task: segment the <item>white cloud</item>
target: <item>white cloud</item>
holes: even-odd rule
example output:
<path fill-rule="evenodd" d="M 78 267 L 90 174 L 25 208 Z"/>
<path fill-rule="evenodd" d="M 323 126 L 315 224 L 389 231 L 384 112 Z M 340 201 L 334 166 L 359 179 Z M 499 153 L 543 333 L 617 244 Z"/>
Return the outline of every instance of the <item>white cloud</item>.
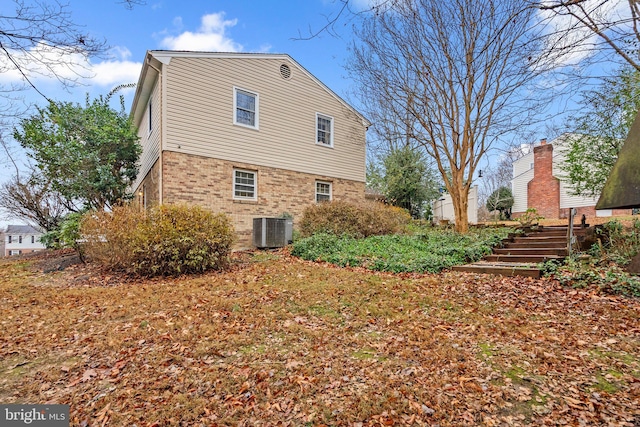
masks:
<path fill-rule="evenodd" d="M 576 18 L 566 14 L 557 14 L 553 11 L 540 9 L 538 13 L 541 20 L 550 23 L 547 33 L 558 35 L 550 38 L 549 43 L 557 49 L 564 50 L 565 54 L 559 59 L 557 66 L 577 66 L 584 60 L 591 57 L 599 51 L 599 45 L 603 42 L 600 38 L 582 24 Z M 604 24 L 601 26 L 625 31 L 624 27 L 629 25 L 628 20 L 630 13 L 628 1 L 619 0 L 610 1 L 588 0 L 580 4 L 595 21 Z M 545 0 L 543 4 L 549 5 L 558 3 L 555 1 Z M 610 27 L 609 23 L 617 23 Z"/>
<path fill-rule="evenodd" d="M 130 61 L 131 53 L 126 47 L 115 47 L 110 52 L 110 59 L 94 63 L 82 53 L 70 54 L 64 54 L 43 44 L 39 44 L 26 52 L 11 52 L 12 59 L 17 62 L 30 80 L 36 85 L 56 82 L 63 79 L 70 83 L 76 83 L 88 86 L 94 85 L 110 89 L 120 84 L 137 82 L 142 63 Z M 25 82 L 22 75 L 4 55 L 0 60 L 0 83 L 8 84 Z"/>
<path fill-rule="evenodd" d="M 142 67 L 142 63 L 129 61 L 103 61 L 92 66 L 92 70 L 95 74 L 89 83 L 91 83 L 99 86 L 112 87 L 122 84 L 137 83 L 140 72 Z"/>
<path fill-rule="evenodd" d="M 24 52 L 20 51 L 9 51 L 10 58 L 4 54 L 0 57 L 0 82 L 5 83 L 21 82 L 23 77 L 14 64 L 14 61 L 30 80 L 54 79 L 57 76 L 63 79 L 78 80 L 91 75 L 86 66 L 87 61 L 85 55 L 78 53 L 70 54 L 41 43 Z"/>
<path fill-rule="evenodd" d="M 208 51 L 229 52 L 234 52 L 241 51 L 243 47 L 232 39 L 226 35 L 227 28 L 237 25 L 237 19 L 229 20 L 224 20 L 225 12 L 203 15 L 201 21 L 201 25 L 197 32 L 186 31 L 176 36 L 167 36 L 160 43 L 162 47 L 174 50 Z M 174 26 L 176 21 L 174 19 Z"/>

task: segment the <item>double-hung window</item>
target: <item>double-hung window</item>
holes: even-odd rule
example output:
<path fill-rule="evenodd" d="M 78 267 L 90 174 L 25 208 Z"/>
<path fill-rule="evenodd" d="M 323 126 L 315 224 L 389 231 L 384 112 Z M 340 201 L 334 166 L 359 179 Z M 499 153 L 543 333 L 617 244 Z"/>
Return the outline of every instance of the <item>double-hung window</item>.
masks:
<path fill-rule="evenodd" d="M 332 184 L 329 182 L 316 181 L 316 185 L 315 194 L 316 202 L 331 201 L 331 190 Z"/>
<path fill-rule="evenodd" d="M 316 129 L 317 139 L 316 137 L 317 144 L 326 146 L 331 147 L 333 146 L 333 118 L 322 114 L 316 113 Z"/>
<path fill-rule="evenodd" d="M 233 198 L 243 200 L 257 200 L 257 187 L 256 172 L 254 171 L 236 169 L 234 170 L 233 185 Z"/>
<path fill-rule="evenodd" d="M 259 121 L 259 105 L 258 94 L 245 90 L 237 88 L 234 88 L 234 124 L 248 127 L 258 129 Z"/>

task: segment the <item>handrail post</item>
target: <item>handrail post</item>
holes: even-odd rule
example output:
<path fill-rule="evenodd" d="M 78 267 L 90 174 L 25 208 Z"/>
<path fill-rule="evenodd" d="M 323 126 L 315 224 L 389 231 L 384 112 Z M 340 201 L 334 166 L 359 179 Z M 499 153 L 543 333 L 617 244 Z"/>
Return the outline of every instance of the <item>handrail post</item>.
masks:
<path fill-rule="evenodd" d="M 573 230 L 573 224 L 576 213 L 576 208 L 570 208 L 569 221 L 568 227 L 567 242 L 568 256 L 570 257 L 572 256 L 573 246 L 575 239 L 574 233 Z"/>

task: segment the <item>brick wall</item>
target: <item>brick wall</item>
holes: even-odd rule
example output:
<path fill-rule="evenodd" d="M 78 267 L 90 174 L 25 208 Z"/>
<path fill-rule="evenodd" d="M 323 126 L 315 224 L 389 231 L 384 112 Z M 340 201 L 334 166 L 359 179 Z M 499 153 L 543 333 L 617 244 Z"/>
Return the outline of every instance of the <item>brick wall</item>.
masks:
<path fill-rule="evenodd" d="M 543 144 L 534 148 L 534 176 L 527 186 L 527 201 L 528 206 L 537 209 L 538 214 L 548 219 L 555 219 L 559 218 L 560 212 L 560 182 L 557 178 L 553 176 L 553 146 L 550 144 Z"/>
<path fill-rule="evenodd" d="M 584 214 L 588 218 L 596 216 L 595 206 L 588 206 L 584 207 L 576 207 L 576 218 L 580 218 Z M 569 218 L 570 212 L 570 208 L 561 208 L 559 218 L 564 219 Z"/>
<path fill-rule="evenodd" d="M 588 218 L 596 217 L 596 211 L 595 206 L 589 206 L 585 207 L 576 207 L 576 217 L 579 218 L 584 214 Z M 632 215 L 632 209 L 612 209 L 612 217 L 619 216 L 623 216 Z M 569 218 L 569 208 L 564 208 L 560 210 L 560 218 Z"/>
<path fill-rule="evenodd" d="M 163 155 L 163 203 L 179 203 L 196 204 L 207 208 L 215 212 L 223 212 L 230 216 L 235 226 L 238 237 L 237 247 L 251 247 L 252 242 L 251 235 L 254 217 L 277 217 L 286 211 L 294 216 L 294 225 L 300 218 L 304 208 L 315 202 L 315 186 L 316 180 L 332 182 L 332 196 L 334 200 L 343 200 L 358 203 L 365 201 L 364 182 L 359 182 L 254 165 L 165 151 Z M 257 172 L 257 201 L 233 200 L 233 168 L 243 169 Z"/>

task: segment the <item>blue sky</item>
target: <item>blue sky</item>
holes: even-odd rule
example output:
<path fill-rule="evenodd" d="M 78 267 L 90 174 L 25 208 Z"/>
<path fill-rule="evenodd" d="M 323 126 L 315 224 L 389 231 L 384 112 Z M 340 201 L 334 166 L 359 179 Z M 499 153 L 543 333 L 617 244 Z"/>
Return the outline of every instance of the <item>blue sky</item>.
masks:
<path fill-rule="evenodd" d="M 104 38 L 111 47 L 107 58 L 92 58 L 89 72 L 83 71 L 85 75 L 91 74 L 92 78 L 83 80 L 83 85 L 72 88 L 69 92 L 62 91 L 56 83 L 39 77 L 36 81 L 38 87 L 51 99 L 82 101 L 88 91 L 93 96 L 106 93 L 120 83 L 136 83 L 146 50 L 157 49 L 287 53 L 337 93 L 345 97 L 350 87 L 343 66 L 347 56 L 349 24 L 341 23 L 340 32 L 343 38 L 334 37 L 326 33 L 310 40 L 294 40 L 309 33 L 309 29 L 320 29 L 326 22 L 326 17 L 334 15 L 341 9 L 338 0 L 279 0 L 239 1 L 227 0 L 205 1 L 149 0 L 128 10 L 116 0 L 69 0 L 68 4 L 74 21 L 95 37 Z M 12 1 L 0 0 L 0 8 L 14 7 Z M 127 94 L 127 109 L 131 104 L 132 89 Z"/>
<path fill-rule="evenodd" d="M 337 36 L 325 32 L 309 40 L 299 39 L 323 27 L 329 19 L 337 14 L 342 6 L 341 0 L 226 0 L 204 1 L 148 0 L 129 11 L 119 0 L 63 0 L 71 14 L 71 20 L 82 27 L 93 36 L 105 40 L 110 47 L 106 57 L 92 58 L 82 72 L 86 77 L 81 84 L 66 91 L 53 79 L 38 77 L 33 80 L 40 90 L 53 100 L 83 102 L 87 92 L 93 97 L 106 93 L 119 84 L 137 82 L 146 50 L 163 49 L 287 53 L 339 95 L 358 106 L 348 92 L 355 90 L 344 68 L 349 55 L 348 48 L 352 32 L 351 23 L 348 19 L 341 19 L 335 28 Z M 17 74 L 0 70 L 0 85 L 18 80 Z M 9 14 L 16 7 L 13 0 L 0 0 L 0 11 Z M 0 182 L 5 181 L 11 172 L 0 154 Z M 351 8 L 363 10 L 373 0 L 350 0 Z M 34 92 L 25 92 L 25 100 L 44 104 L 45 100 Z M 125 91 L 125 107 L 129 111 L 134 89 Z M 581 50 L 575 61 L 579 62 L 588 50 Z M 612 5 L 625 4 L 620 0 L 613 0 Z M 0 216 L 0 227 L 6 222 Z M 540 137 L 553 137 L 542 133 Z"/>

